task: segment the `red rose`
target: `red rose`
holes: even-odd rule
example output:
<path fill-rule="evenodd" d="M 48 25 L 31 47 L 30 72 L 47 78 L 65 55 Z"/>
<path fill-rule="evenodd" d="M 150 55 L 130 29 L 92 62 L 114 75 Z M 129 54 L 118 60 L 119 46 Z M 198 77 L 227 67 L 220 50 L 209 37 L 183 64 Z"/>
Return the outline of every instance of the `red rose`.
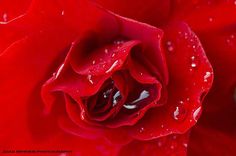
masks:
<path fill-rule="evenodd" d="M 184 16 L 186 10 L 194 14 L 189 9 L 193 5 L 183 2 L 187 8 L 181 9 L 182 2 L 174 2 L 150 1 L 143 7 L 144 1 L 131 2 L 132 6 L 119 1 L 108 2 L 104 1 L 98 1 L 105 9 L 94 2 L 88 2 L 84 0 L 63 0 L 43 1 L 35 0 L 30 2 L 21 3 L 18 9 L 7 9 L 13 3 L 3 2 L 1 9 L 3 17 L 0 27 L 0 51 L 1 93 L 0 100 L 2 104 L 0 138 L 1 150 L 45 150 L 49 152 L 53 150 L 72 150 L 67 155 L 81 155 L 85 156 L 96 155 L 186 155 L 190 127 L 195 125 L 201 113 L 202 107 L 202 102 L 212 83 L 213 73 L 202 46 L 198 38 L 191 30 L 188 24 L 199 34 L 207 51 L 211 51 L 211 45 L 216 42 L 208 42 L 211 37 L 204 27 L 198 25 Z M 202 132 L 204 137 L 205 130 L 199 131 L 205 115 L 190 135 L 190 154 L 195 154 L 199 152 L 194 149 L 198 140 L 196 136 Z M 207 24 L 206 28 L 214 30 L 234 22 L 233 20 L 223 20 L 215 24 Z M 230 84 L 235 86 L 235 77 L 230 76 Z M 214 96 L 214 89 L 205 101 L 211 100 L 210 96 Z M 106 9 L 109 9 L 125 17 L 114 14 Z M 210 59 L 217 56 L 209 52 Z M 206 115 L 206 123 L 210 117 Z M 56 156 L 61 153 L 54 151 Z M 225 137 L 219 132 L 219 136 Z M 233 65 L 232 61 L 228 64 Z"/>
<path fill-rule="evenodd" d="M 213 86 L 210 92 L 206 97 L 203 103 L 203 112 L 199 121 L 191 130 L 188 147 L 188 155 L 194 156 L 205 155 L 212 155 L 216 156 L 229 155 L 235 155 L 236 153 L 235 146 L 236 148 L 236 124 L 235 120 L 236 108 L 235 92 L 236 82 L 236 58 L 236 37 L 235 39 L 236 31 L 235 27 L 236 19 L 236 4 L 235 0 L 210 0 L 206 1 L 202 0 L 198 0 L 190 1 L 186 0 L 164 1 L 166 2 L 152 0 L 146 1 L 144 6 L 142 0 L 136 1 L 135 2 L 129 1 L 131 5 L 125 1 L 120 1 L 110 2 L 107 0 L 96 0 L 105 7 L 125 16 L 131 17 L 143 22 L 151 24 L 155 26 L 163 25 L 166 21 L 181 20 L 187 23 L 198 36 L 213 67 L 214 71 L 214 81 Z M 157 150 L 160 148 L 154 148 L 151 143 L 137 142 L 133 146 L 143 146 L 148 147 L 149 151 L 153 149 Z M 136 9 L 142 10 L 139 13 L 135 12 Z M 156 16 L 157 11 L 160 16 Z"/>

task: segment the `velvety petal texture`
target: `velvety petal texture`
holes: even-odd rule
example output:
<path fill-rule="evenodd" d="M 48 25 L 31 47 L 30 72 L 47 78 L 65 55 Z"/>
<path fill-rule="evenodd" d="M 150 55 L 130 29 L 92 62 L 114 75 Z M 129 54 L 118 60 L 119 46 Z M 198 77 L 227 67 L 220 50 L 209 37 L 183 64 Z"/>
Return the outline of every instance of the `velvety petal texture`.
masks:
<path fill-rule="evenodd" d="M 195 153 L 195 148 L 200 138 L 199 133 L 205 135 L 212 129 L 201 125 L 205 123 L 208 124 L 208 119 L 216 117 L 219 111 L 218 107 L 212 110 L 212 116 L 206 115 L 191 134 L 190 129 L 197 123 L 203 108 L 202 103 L 212 84 L 214 72 L 203 48 L 206 48 L 209 56 L 214 63 L 214 56 L 219 60 L 226 48 L 230 53 L 226 57 L 231 59 L 222 62 L 230 75 L 227 80 L 227 86 L 216 86 L 205 102 L 213 103 L 217 100 L 213 98 L 218 90 L 224 90 L 227 95 L 219 99 L 223 101 L 229 95 L 227 87 L 231 87 L 230 96 L 235 94 L 235 75 L 230 66 L 235 63 L 235 55 L 234 38 L 231 33 L 231 29 L 220 35 L 210 36 L 211 41 L 208 41 L 205 28 L 214 30 L 222 28 L 224 24 L 232 25 L 234 19 L 217 20 L 215 24 L 202 26 L 187 16 L 183 16 L 180 7 L 181 1 L 175 2 L 170 1 L 152 0 L 145 3 L 141 0 L 135 1 L 117 1 L 59 0 L 25 0 L 16 7 L 11 7 L 14 0 L 6 1 L 0 2 L 0 13 L 2 17 L 0 21 L 0 101 L 1 105 L 0 114 L 0 150 L 20 149 L 39 150 L 68 150 L 73 151 L 68 153 L 55 153 L 50 155 L 115 156 L 171 155 L 182 156 L 187 154 L 188 141 L 190 136 L 190 154 Z M 212 52 L 213 46 L 217 43 L 221 44 L 221 40 L 228 39 L 226 35 L 231 35 L 230 48 L 226 45 L 219 48 L 216 55 Z M 232 12 L 235 10 L 222 2 L 212 7 L 212 12 L 222 9 Z M 216 129 L 217 135 L 227 142 L 234 144 L 229 135 L 224 135 L 225 129 Z M 233 108 L 229 123 L 224 123 L 227 128 L 234 123 L 231 117 L 234 113 Z M 222 70 L 216 60 L 216 71 L 219 76 Z M 204 39 L 202 44 L 191 28 Z M 228 107 L 221 105 L 226 110 L 222 113 L 228 115 Z M 193 4 L 186 3 L 186 11 Z M 216 79 L 215 83 L 220 85 L 222 80 Z M 193 9 L 190 17 L 196 17 Z M 231 99 L 232 109 L 235 101 Z M 204 151 L 208 149 L 202 144 Z M 215 18 L 220 16 L 219 14 L 215 14 Z M 215 141 L 209 135 L 210 140 Z M 198 139 L 191 139 L 197 136 Z M 231 146 L 227 149 L 231 150 Z"/>

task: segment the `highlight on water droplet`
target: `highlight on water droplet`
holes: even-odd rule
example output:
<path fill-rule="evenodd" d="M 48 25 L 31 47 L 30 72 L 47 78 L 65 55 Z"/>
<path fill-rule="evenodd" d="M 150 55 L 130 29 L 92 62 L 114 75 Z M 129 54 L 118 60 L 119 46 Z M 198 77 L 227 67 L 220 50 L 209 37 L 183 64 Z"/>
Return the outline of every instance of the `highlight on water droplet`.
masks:
<path fill-rule="evenodd" d="M 2 17 L 3 21 L 3 22 L 7 22 L 8 20 L 8 18 L 7 13 L 4 13 Z"/>
<path fill-rule="evenodd" d="M 108 53 L 108 49 L 105 49 L 104 51 L 107 55 Z"/>
<path fill-rule="evenodd" d="M 201 112 L 201 106 L 197 108 L 193 113 L 193 118 L 196 123 L 199 118 L 201 113 Z"/>
<path fill-rule="evenodd" d="M 184 105 L 185 104 L 178 104 L 180 105 L 176 106 L 173 112 L 173 118 L 177 121 L 183 121 L 185 118 L 187 114 L 187 111 Z"/>
<path fill-rule="evenodd" d="M 117 104 L 121 99 L 122 98 L 120 92 L 121 91 L 118 91 L 114 94 L 113 99 L 113 108 L 116 104 L 117 106 Z"/>
<path fill-rule="evenodd" d="M 94 59 L 92 62 L 93 66 L 96 62 Z"/>
<path fill-rule="evenodd" d="M 144 130 L 144 128 L 142 126 L 139 131 L 141 134 Z"/>
<path fill-rule="evenodd" d="M 61 15 L 64 16 L 65 11 L 63 10 L 62 9 Z"/>
<path fill-rule="evenodd" d="M 195 68 L 197 66 L 196 63 L 192 63 L 191 66 L 193 68 Z"/>
<path fill-rule="evenodd" d="M 173 45 L 171 41 L 167 41 L 166 43 L 167 47 L 167 50 L 170 52 L 172 52 L 174 49 Z"/>
<path fill-rule="evenodd" d="M 212 22 L 214 20 L 212 19 L 214 18 L 210 17 L 208 18 L 209 22 Z"/>
<path fill-rule="evenodd" d="M 140 94 L 138 98 L 133 101 L 129 103 L 124 104 L 123 107 L 125 107 L 127 109 L 133 109 L 137 108 L 137 104 L 141 101 L 149 97 L 149 92 L 147 90 L 143 90 Z"/>
<path fill-rule="evenodd" d="M 212 72 L 207 71 L 204 76 L 204 82 L 207 82 L 208 80 L 209 77 L 210 79 L 211 73 Z"/>
<path fill-rule="evenodd" d="M 103 91 L 103 96 L 105 99 L 109 98 L 110 95 L 112 91 L 111 87 L 110 89 L 109 89 L 104 92 Z"/>
<path fill-rule="evenodd" d="M 93 80 L 92 79 L 92 75 L 88 75 L 87 77 L 88 81 L 92 84 L 94 84 Z"/>

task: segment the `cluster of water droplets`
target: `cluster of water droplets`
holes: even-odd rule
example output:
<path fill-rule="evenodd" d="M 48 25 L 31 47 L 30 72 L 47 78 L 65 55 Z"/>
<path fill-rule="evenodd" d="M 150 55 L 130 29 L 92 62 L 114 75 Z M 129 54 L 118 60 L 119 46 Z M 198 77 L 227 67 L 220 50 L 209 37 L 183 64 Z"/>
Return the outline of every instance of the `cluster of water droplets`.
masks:
<path fill-rule="evenodd" d="M 127 109 L 134 109 L 138 107 L 138 103 L 147 98 L 150 96 L 149 91 L 145 90 L 144 90 L 140 93 L 139 97 L 131 102 L 124 104 L 123 107 Z"/>
<path fill-rule="evenodd" d="M 171 41 L 167 41 L 166 43 L 167 49 L 169 52 L 173 52 L 174 51 L 174 47 L 172 42 Z"/>
<path fill-rule="evenodd" d="M 230 46 L 232 47 L 236 45 L 235 44 L 236 38 L 234 34 L 229 35 L 226 39 L 226 43 Z"/>

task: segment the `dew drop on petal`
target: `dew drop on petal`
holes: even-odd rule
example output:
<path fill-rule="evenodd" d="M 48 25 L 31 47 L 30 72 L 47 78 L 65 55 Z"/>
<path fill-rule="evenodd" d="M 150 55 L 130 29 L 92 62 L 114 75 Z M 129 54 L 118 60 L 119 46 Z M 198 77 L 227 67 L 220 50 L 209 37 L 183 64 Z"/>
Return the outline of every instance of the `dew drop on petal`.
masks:
<path fill-rule="evenodd" d="M 130 110 L 133 109 L 137 108 L 137 105 L 124 104 L 123 107 Z"/>
<path fill-rule="evenodd" d="M 92 62 L 93 66 L 96 62 L 94 59 Z"/>
<path fill-rule="evenodd" d="M 173 45 L 171 41 L 167 41 L 166 43 L 167 47 L 167 50 L 170 52 L 172 52 L 174 49 Z"/>
<path fill-rule="evenodd" d="M 214 18 L 210 17 L 208 18 L 209 22 L 212 22 L 214 20 L 212 19 Z"/>
<path fill-rule="evenodd" d="M 120 91 L 118 91 L 114 94 L 113 99 L 113 107 L 121 100 L 121 96 Z"/>
<path fill-rule="evenodd" d="M 133 109 L 137 108 L 138 103 L 143 100 L 149 97 L 149 92 L 147 90 L 143 90 L 140 94 L 138 98 L 133 101 L 129 103 L 124 104 L 123 107 L 125 107 L 127 109 Z"/>
<path fill-rule="evenodd" d="M 162 141 L 159 140 L 157 143 L 158 147 L 161 147 L 163 145 Z"/>
<path fill-rule="evenodd" d="M 67 154 L 66 153 L 62 153 L 58 156 L 67 156 Z"/>
<path fill-rule="evenodd" d="M 7 22 L 8 20 L 7 13 L 4 13 L 2 17 L 3 21 L 3 22 Z"/>
<path fill-rule="evenodd" d="M 88 75 L 87 77 L 88 81 L 92 84 L 94 84 L 93 80 L 92 79 L 92 75 Z"/>
<path fill-rule="evenodd" d="M 65 10 L 62 10 L 61 15 L 63 16 L 65 12 L 63 11 Z"/>
<path fill-rule="evenodd" d="M 187 143 L 183 143 L 183 145 L 186 149 L 188 145 Z"/>
<path fill-rule="evenodd" d="M 194 70 L 192 69 L 195 68 L 197 67 L 197 61 L 195 56 L 191 56 L 191 63 L 190 67 L 191 65 L 190 71 Z"/>
<path fill-rule="evenodd" d="M 173 118 L 178 121 L 181 121 L 185 119 L 186 115 L 186 110 L 184 106 L 184 104 L 180 105 L 176 106 L 176 107 L 173 113 Z"/>
<path fill-rule="evenodd" d="M 193 113 L 193 118 L 195 121 L 196 123 L 199 117 L 200 117 L 201 111 L 201 107 L 197 108 Z"/>
<path fill-rule="evenodd" d="M 139 131 L 141 134 L 144 130 L 144 128 L 142 126 Z"/>
<path fill-rule="evenodd" d="M 111 57 L 113 58 L 115 55 L 115 53 L 113 53 Z"/>
<path fill-rule="evenodd" d="M 85 111 L 83 109 L 81 112 L 81 119 L 84 120 L 85 118 Z"/>
<path fill-rule="evenodd" d="M 196 63 L 192 63 L 191 66 L 193 68 L 195 68 L 197 66 Z"/>
<path fill-rule="evenodd" d="M 112 89 L 110 89 L 106 90 L 104 93 L 103 91 L 103 96 L 105 99 L 109 98 L 110 95 L 112 91 Z"/>
<path fill-rule="evenodd" d="M 173 150 L 175 147 L 172 145 L 169 147 Z"/>
<path fill-rule="evenodd" d="M 204 82 L 207 82 L 209 77 L 211 76 L 211 72 L 206 72 L 204 76 Z"/>
<path fill-rule="evenodd" d="M 107 55 L 108 53 L 108 49 L 105 49 L 104 51 Z"/>

